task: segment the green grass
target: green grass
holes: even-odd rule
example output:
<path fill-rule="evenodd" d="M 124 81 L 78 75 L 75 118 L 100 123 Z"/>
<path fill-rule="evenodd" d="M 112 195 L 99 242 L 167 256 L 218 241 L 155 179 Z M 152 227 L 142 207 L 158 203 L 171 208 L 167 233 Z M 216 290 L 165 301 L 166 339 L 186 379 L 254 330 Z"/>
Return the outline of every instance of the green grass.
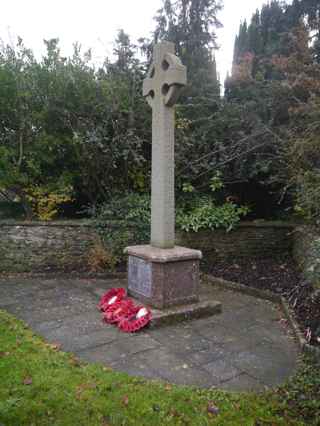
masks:
<path fill-rule="evenodd" d="M 36 336 L 21 322 L 0 310 L 0 424 L 7 426 L 34 425 L 75 425 L 79 426 L 110 425 L 220 425 L 260 426 L 316 424 L 316 418 L 320 413 L 320 408 L 317 394 L 320 381 L 314 379 L 317 369 L 310 364 L 305 364 L 300 374 L 292 383 L 276 392 L 261 394 L 239 394 L 177 386 L 130 377 L 125 374 L 115 372 L 101 365 L 80 363 L 72 354 L 60 352 L 56 346 L 45 343 L 41 338 Z M 211 414 L 207 408 L 213 405 L 219 408 L 219 414 Z M 301 389 L 304 396 L 301 400 Z M 305 379 L 311 375 L 312 379 Z"/>

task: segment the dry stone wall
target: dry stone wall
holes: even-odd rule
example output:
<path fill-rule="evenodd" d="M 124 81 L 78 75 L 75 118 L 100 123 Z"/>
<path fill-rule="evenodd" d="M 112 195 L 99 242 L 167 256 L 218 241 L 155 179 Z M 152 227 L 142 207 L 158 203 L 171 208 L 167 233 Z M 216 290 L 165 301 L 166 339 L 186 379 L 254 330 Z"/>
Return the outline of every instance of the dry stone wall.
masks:
<path fill-rule="evenodd" d="M 94 243 L 95 237 L 90 226 L 84 223 L 67 221 L 69 222 L 51 222 L 45 223 L 33 222 L 29 223 L 25 222 L 18 223 L 4 222 L 0 222 L 0 272 L 32 272 L 55 270 L 72 270 L 83 269 L 87 263 L 88 252 Z"/>
<path fill-rule="evenodd" d="M 19 272 L 59 270 L 84 270 L 88 264 L 88 255 L 90 250 L 97 238 L 93 229 L 89 222 L 76 221 L 42 222 L 0 222 L 0 272 Z M 223 230 L 209 231 L 194 233 L 177 233 L 177 244 L 203 251 L 207 261 L 213 261 L 218 257 L 267 257 L 278 256 L 291 253 L 293 249 L 294 238 L 298 238 L 294 232 L 294 226 L 280 222 L 244 223 L 236 229 L 228 233 Z"/>
<path fill-rule="evenodd" d="M 178 234 L 178 243 L 191 248 L 200 249 L 206 257 L 213 261 L 216 257 L 233 258 L 238 257 L 242 258 L 249 257 L 259 258 L 264 257 L 276 257 L 291 254 L 293 247 L 293 237 L 294 226 L 283 222 L 242 222 L 236 229 L 228 232 L 219 229 L 214 231 L 202 231 L 198 233 L 188 233 Z"/>

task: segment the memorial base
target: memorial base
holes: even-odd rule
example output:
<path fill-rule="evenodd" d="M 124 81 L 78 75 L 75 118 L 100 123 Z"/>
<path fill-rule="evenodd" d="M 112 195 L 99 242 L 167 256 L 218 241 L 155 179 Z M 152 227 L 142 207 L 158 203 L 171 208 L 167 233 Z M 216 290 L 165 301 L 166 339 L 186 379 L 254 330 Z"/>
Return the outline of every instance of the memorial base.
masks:
<path fill-rule="evenodd" d="M 199 265 L 202 255 L 200 251 L 177 246 L 171 249 L 162 249 L 153 247 L 149 245 L 143 246 L 134 246 L 125 248 L 128 255 L 128 290 L 129 294 L 143 303 L 159 309 L 163 309 L 179 305 L 185 305 L 195 303 L 199 301 Z"/>
<path fill-rule="evenodd" d="M 212 300 L 203 300 L 200 298 L 199 302 L 186 305 L 181 305 L 167 308 L 159 310 L 160 309 L 152 309 L 152 318 L 149 327 L 154 328 L 175 324 L 184 321 L 188 321 L 197 319 L 210 317 L 214 315 L 222 313 L 222 305 L 220 302 Z"/>

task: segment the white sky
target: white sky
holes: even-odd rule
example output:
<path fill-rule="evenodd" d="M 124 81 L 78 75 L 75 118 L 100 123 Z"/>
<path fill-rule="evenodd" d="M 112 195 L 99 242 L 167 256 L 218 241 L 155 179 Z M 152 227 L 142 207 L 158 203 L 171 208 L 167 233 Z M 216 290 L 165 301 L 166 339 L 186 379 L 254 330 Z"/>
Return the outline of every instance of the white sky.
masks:
<path fill-rule="evenodd" d="M 72 44 L 76 41 L 80 42 L 84 48 L 92 47 L 94 57 L 99 60 L 112 53 L 113 41 L 118 29 L 122 29 L 131 36 L 133 42 L 140 37 L 149 36 L 154 26 L 153 17 L 162 4 L 161 0 L 31 0 L 2 0 L 0 22 L 0 38 L 6 42 L 13 42 L 18 34 L 23 39 L 25 44 L 33 50 L 37 57 L 43 52 L 43 39 L 58 37 L 63 55 L 69 55 L 72 51 Z M 219 74 L 223 83 L 227 70 L 231 69 L 234 39 L 241 20 L 249 19 L 256 8 L 260 8 L 267 0 L 224 0 L 225 7 L 218 17 L 225 28 L 218 30 L 218 42 L 221 49 L 216 53 Z"/>

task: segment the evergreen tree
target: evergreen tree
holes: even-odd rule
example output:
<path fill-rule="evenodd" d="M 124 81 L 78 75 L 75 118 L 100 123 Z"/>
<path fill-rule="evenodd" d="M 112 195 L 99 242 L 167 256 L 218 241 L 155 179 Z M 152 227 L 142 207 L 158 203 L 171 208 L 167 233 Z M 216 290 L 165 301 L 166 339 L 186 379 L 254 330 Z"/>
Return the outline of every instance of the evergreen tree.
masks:
<path fill-rule="evenodd" d="M 217 18 L 217 14 L 221 7 L 220 2 L 216 0 L 163 0 L 163 7 L 158 12 L 156 19 L 157 25 L 154 34 L 154 41 L 166 40 L 171 41 L 175 44 L 178 56 L 187 67 L 189 84 L 187 92 L 188 97 L 192 97 L 197 94 L 206 98 L 212 96 L 216 98 L 220 91 L 220 85 L 217 76 L 216 65 L 213 50 L 217 47 L 215 29 L 221 25 Z"/>
<path fill-rule="evenodd" d="M 245 21 L 240 25 L 239 32 L 235 39 L 233 70 L 233 74 L 238 73 L 238 68 L 242 63 L 247 61 L 249 52 L 253 56 L 251 69 L 252 73 L 252 78 L 258 74 L 270 79 L 279 77 L 273 71 L 272 67 L 266 67 L 266 59 L 271 60 L 273 55 L 284 55 L 288 54 L 287 35 L 292 29 L 299 26 L 305 13 L 302 6 L 301 0 L 294 0 L 292 5 L 288 5 L 278 0 L 274 0 L 269 3 L 262 6 L 261 13 L 258 9 L 253 15 L 249 26 Z"/>
<path fill-rule="evenodd" d="M 301 4 L 299 6 L 299 10 L 301 14 L 307 16 L 308 22 L 310 29 L 313 33 L 312 32 L 313 51 L 314 57 L 319 64 L 320 62 L 320 0 L 301 0 Z"/>
<path fill-rule="evenodd" d="M 234 52 L 234 64 L 239 64 L 240 61 L 244 54 L 249 51 L 248 38 L 248 30 L 247 21 L 245 20 L 244 22 L 240 24 L 239 33 L 236 37 Z"/>
<path fill-rule="evenodd" d="M 260 13 L 258 9 L 255 14 L 252 16 L 251 23 L 248 29 L 248 40 L 249 50 L 255 54 L 256 55 L 260 55 L 262 52 L 262 44 L 263 46 L 262 39 L 261 28 Z"/>

